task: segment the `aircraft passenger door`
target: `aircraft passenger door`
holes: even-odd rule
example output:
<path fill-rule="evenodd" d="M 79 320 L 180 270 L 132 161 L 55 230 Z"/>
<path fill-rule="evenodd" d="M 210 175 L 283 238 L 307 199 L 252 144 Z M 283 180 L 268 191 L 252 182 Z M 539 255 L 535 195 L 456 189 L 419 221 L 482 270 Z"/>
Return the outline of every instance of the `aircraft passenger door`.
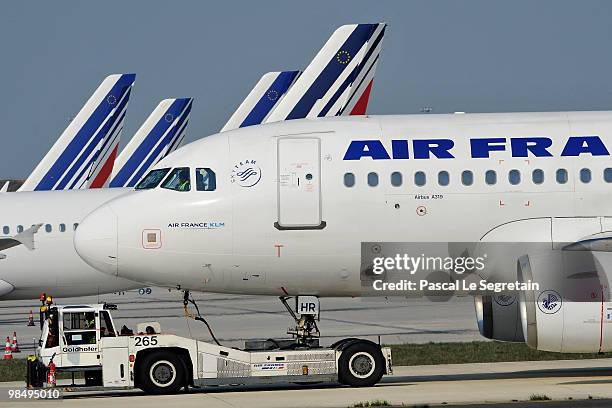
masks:
<path fill-rule="evenodd" d="M 321 208 L 321 149 L 319 137 L 295 137 L 279 138 L 277 148 L 278 156 L 278 219 L 274 226 L 281 230 L 312 229 L 321 229 L 325 227 L 325 223 L 322 219 Z"/>

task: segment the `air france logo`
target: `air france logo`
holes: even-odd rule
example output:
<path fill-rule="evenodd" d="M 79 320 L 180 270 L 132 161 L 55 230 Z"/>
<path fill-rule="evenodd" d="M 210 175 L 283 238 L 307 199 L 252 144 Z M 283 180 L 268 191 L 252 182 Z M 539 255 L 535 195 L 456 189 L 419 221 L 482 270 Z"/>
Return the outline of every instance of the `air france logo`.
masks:
<path fill-rule="evenodd" d="M 256 164 L 256 160 L 246 160 L 240 162 L 234 166 L 230 177 L 232 183 L 236 183 L 242 187 L 251 187 L 257 184 L 261 179 L 261 171 L 260 167 Z"/>
<path fill-rule="evenodd" d="M 194 229 L 219 229 L 225 227 L 225 222 L 170 222 L 168 224 L 168 228 Z"/>
<path fill-rule="evenodd" d="M 547 290 L 540 293 L 537 304 L 539 308 L 543 313 L 548 314 L 552 314 L 557 313 L 560 309 L 562 305 L 562 299 L 559 293 L 555 291 L 551 290 Z"/>
<path fill-rule="evenodd" d="M 553 139 L 546 137 L 481 138 L 459 139 L 460 143 L 469 143 L 468 149 L 471 158 L 489 158 L 495 155 L 495 152 L 510 152 L 512 157 L 554 157 L 550 150 L 561 150 L 560 157 L 577 157 L 583 154 L 594 156 L 610 156 L 609 150 L 599 136 L 571 136 L 559 146 L 553 146 Z M 360 160 L 364 158 L 375 160 L 428 159 L 432 158 L 441 159 L 455 159 L 455 141 L 451 139 L 416 139 L 412 140 L 396 139 L 390 141 L 390 145 L 374 138 L 373 140 L 352 140 L 344 155 L 344 160 Z"/>

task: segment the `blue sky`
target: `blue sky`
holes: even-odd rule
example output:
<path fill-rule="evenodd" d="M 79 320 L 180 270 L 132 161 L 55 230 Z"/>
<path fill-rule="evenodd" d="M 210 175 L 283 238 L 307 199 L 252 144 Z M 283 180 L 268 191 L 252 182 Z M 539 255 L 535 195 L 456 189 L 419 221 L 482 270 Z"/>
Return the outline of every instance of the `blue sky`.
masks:
<path fill-rule="evenodd" d="M 110 73 L 136 72 L 137 79 L 129 107 L 123 138 L 124 145 L 160 100 L 169 97 L 195 97 L 194 108 L 186 142 L 217 132 L 262 74 L 268 71 L 304 68 L 336 27 L 348 23 L 368 23 L 384 21 L 389 24 L 368 113 L 377 114 L 418 113 L 421 106 L 432 106 L 437 113 L 457 111 L 477 112 L 581 110 L 612 110 L 612 1 L 515 0 L 331 1 L 156 1 L 115 1 L 91 2 L 58 0 L 51 2 L 13 2 L 5 4 L 0 15 L 0 40 L 2 56 L 0 67 L 2 142 L 0 152 L 0 178 L 26 178 L 102 79 Z"/>

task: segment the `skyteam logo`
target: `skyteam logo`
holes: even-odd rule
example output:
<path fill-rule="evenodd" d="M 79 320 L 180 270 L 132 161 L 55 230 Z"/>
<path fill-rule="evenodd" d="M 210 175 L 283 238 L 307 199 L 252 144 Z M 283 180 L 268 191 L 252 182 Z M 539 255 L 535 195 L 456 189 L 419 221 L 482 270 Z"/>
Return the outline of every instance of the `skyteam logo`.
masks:
<path fill-rule="evenodd" d="M 562 299 L 559 293 L 555 291 L 551 290 L 547 290 L 540 293 L 537 304 L 539 308 L 543 313 L 548 314 L 552 314 L 557 313 L 561 309 L 562 305 Z"/>
<path fill-rule="evenodd" d="M 243 187 L 251 187 L 257 184 L 261 179 L 262 173 L 260 167 L 256 164 L 256 160 L 246 160 L 240 162 L 234 166 L 230 178 L 232 183 L 236 183 Z"/>

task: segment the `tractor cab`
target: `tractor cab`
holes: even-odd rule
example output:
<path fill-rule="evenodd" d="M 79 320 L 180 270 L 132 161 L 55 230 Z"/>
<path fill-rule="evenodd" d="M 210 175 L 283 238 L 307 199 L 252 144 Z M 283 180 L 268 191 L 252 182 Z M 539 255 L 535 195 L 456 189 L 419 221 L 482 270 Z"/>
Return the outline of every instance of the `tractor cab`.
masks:
<path fill-rule="evenodd" d="M 43 363 L 47 366 L 52 357 L 57 369 L 76 369 L 99 368 L 101 364 L 100 351 L 100 339 L 107 337 L 117 337 L 118 333 L 115 329 L 109 310 L 114 309 L 113 305 L 101 304 L 99 305 L 74 305 L 49 307 L 45 314 L 41 337 L 39 341 L 38 354 Z"/>

